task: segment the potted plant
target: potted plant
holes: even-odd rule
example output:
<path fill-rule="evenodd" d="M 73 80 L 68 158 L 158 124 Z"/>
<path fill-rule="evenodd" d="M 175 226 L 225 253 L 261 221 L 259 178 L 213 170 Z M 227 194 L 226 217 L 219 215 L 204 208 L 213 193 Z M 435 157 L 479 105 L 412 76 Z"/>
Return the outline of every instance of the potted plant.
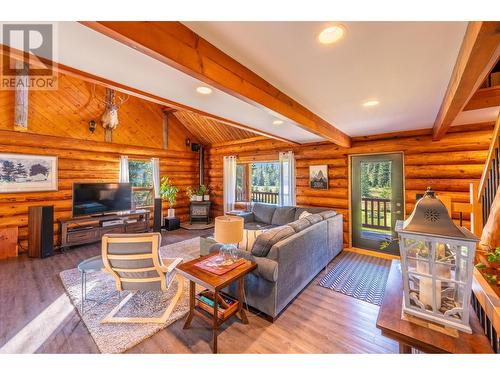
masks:
<path fill-rule="evenodd" d="M 204 202 L 205 201 L 209 201 L 210 200 L 209 189 L 209 188 L 202 184 L 201 186 L 200 184 L 200 191 L 199 189 L 200 195 L 204 196 L 203 197 Z"/>
<path fill-rule="evenodd" d="M 497 247 L 496 249 L 486 253 L 478 255 L 480 262 L 476 264 L 476 267 L 487 281 L 494 286 L 500 287 L 500 247 Z"/>
<path fill-rule="evenodd" d="M 169 206 L 167 217 L 172 218 L 170 217 L 175 217 L 175 211 L 174 207 L 176 203 L 177 195 L 179 191 L 179 188 L 173 185 L 171 179 L 166 176 L 164 176 L 161 181 L 160 186 L 160 194 L 162 199 L 167 201 Z"/>
<path fill-rule="evenodd" d="M 191 186 L 186 189 L 187 196 L 189 197 L 190 201 L 196 201 L 197 199 L 196 200 L 197 190 L 193 187 Z"/>

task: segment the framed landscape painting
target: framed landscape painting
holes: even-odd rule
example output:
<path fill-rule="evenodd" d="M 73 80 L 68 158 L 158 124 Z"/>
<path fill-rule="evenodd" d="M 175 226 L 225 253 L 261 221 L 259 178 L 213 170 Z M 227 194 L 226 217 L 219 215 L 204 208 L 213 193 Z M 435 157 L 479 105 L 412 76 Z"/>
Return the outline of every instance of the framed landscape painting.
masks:
<path fill-rule="evenodd" d="M 324 190 L 328 189 L 328 165 L 317 165 L 315 166 L 309 166 L 309 175 L 310 188 L 315 189 L 320 189 Z"/>
<path fill-rule="evenodd" d="M 0 193 L 18 192 L 57 191 L 57 157 L 53 156 L 45 156 L 21 154 L 12 154 L 0 153 Z"/>

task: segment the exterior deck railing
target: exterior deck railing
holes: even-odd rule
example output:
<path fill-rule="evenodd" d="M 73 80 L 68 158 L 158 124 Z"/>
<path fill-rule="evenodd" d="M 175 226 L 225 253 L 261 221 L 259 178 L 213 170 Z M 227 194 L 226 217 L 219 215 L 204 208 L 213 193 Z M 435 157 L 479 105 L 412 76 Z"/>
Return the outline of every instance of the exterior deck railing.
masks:
<path fill-rule="evenodd" d="M 384 198 L 374 198 L 362 197 L 362 204 L 361 208 L 362 212 L 362 227 L 365 228 L 387 230 L 391 229 L 390 215 L 391 207 L 391 200 Z"/>
<path fill-rule="evenodd" d="M 279 193 L 267 192 L 252 191 L 251 196 L 251 201 L 253 202 L 273 204 L 278 204 L 279 197 Z M 245 196 L 244 192 L 242 191 L 236 191 L 236 201 L 239 202 L 244 202 L 248 200 Z"/>

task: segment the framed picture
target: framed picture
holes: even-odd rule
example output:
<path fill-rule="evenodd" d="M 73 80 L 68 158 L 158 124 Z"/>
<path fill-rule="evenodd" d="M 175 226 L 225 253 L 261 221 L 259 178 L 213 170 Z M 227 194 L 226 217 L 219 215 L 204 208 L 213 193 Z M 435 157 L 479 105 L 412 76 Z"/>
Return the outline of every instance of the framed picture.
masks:
<path fill-rule="evenodd" d="M 315 166 L 309 166 L 309 176 L 310 188 L 315 189 L 321 189 L 325 190 L 328 189 L 328 165 L 317 165 Z"/>
<path fill-rule="evenodd" d="M 12 154 L 0 153 L 0 193 L 21 192 L 52 191 L 57 191 L 57 157 L 53 156 L 45 156 L 21 154 Z"/>

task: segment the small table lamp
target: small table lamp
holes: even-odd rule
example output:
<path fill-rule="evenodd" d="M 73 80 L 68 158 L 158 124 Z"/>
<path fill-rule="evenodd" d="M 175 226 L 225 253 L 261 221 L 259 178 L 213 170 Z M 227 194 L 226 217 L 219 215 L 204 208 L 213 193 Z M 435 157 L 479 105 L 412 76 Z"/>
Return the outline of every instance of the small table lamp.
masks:
<path fill-rule="evenodd" d="M 232 254 L 237 247 L 234 245 L 242 241 L 243 237 L 244 220 L 242 217 L 234 216 L 220 216 L 215 218 L 215 232 L 214 236 L 215 240 L 223 245 L 220 250 L 221 254 Z"/>

